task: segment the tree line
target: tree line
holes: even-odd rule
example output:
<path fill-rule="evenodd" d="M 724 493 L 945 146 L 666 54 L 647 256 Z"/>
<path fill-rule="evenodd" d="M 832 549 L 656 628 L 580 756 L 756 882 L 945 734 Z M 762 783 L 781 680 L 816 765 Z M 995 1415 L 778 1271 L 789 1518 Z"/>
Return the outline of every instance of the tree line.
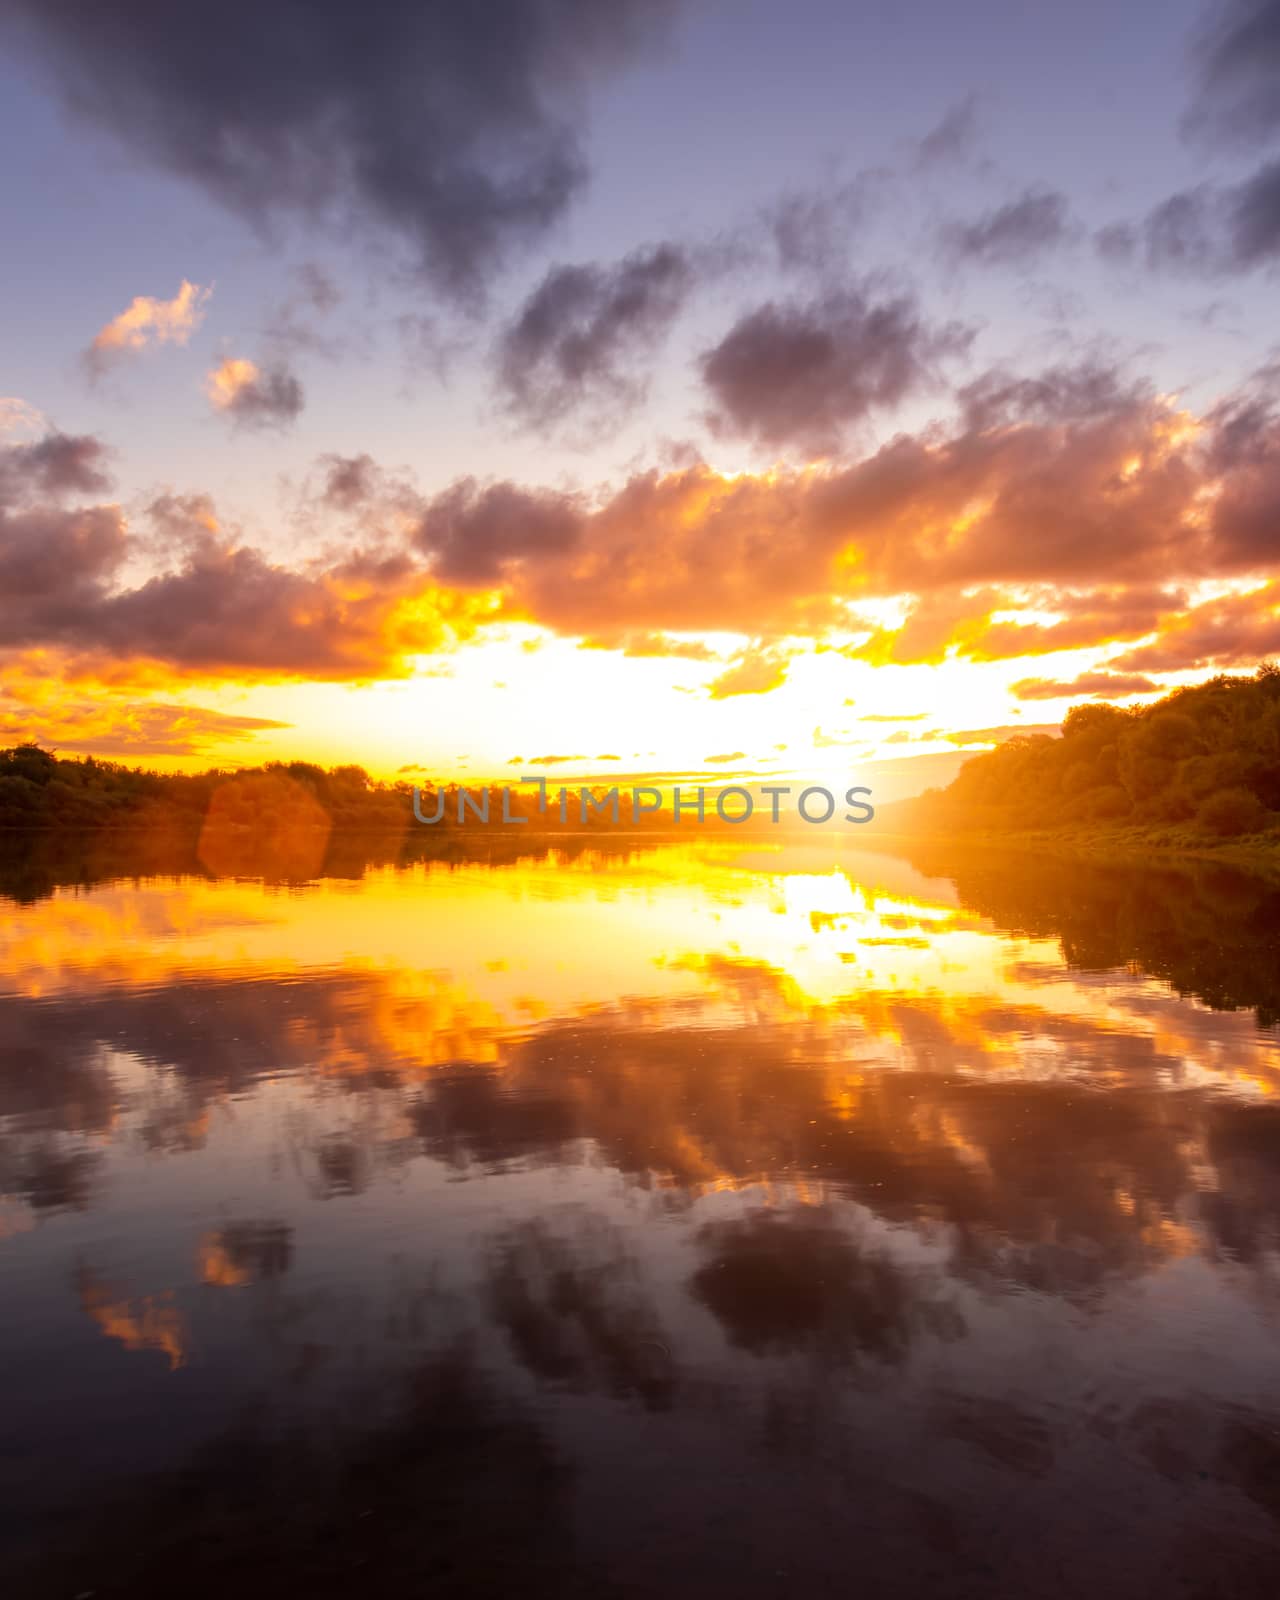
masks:
<path fill-rule="evenodd" d="M 1266 662 L 1251 676 L 1221 675 L 1197 686 L 1178 689 L 1153 704 L 1128 708 L 1095 702 L 1071 708 L 1058 735 L 1017 736 L 967 762 L 947 789 L 930 791 L 899 810 L 911 827 L 978 833 L 1066 828 L 1099 824 L 1176 825 L 1205 837 L 1232 838 L 1270 833 L 1280 838 L 1280 667 Z"/>
<path fill-rule="evenodd" d="M 547 779 L 546 795 L 520 784 L 413 785 L 407 781 L 381 782 L 353 763 L 327 768 L 304 761 L 275 761 L 253 768 L 186 774 L 159 773 L 92 758 L 63 759 L 33 743 L 0 751 L 0 830 L 48 830 L 111 831 L 141 827 L 168 835 L 195 833 L 215 822 L 220 832 L 406 831 L 443 836 L 500 830 L 508 823 L 522 824 L 521 832 L 555 835 L 623 829 L 634 832 L 686 831 L 693 823 L 738 832 L 769 827 L 775 808 L 763 803 L 743 827 L 719 818 L 714 787 L 684 785 L 684 811 L 676 816 L 669 788 L 635 791 L 628 786 L 584 785 L 567 781 L 564 804 L 556 780 Z M 655 810 L 633 804 L 635 792 L 664 795 Z M 832 816 L 846 804 L 838 794 L 824 801 Z M 744 808 L 739 794 L 729 815 L 740 816 Z"/>

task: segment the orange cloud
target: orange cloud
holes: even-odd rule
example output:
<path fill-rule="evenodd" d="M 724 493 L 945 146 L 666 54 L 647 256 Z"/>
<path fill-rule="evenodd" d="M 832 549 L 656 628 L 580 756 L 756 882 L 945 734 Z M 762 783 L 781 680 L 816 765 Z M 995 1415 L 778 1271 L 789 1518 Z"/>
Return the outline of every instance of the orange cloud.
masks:
<path fill-rule="evenodd" d="M 655 632 L 643 632 L 618 635 L 613 637 L 591 637 L 583 640 L 583 648 L 607 650 L 621 649 L 626 657 L 662 657 L 700 661 L 713 661 L 718 659 L 714 651 L 703 642 Z"/>
<path fill-rule="evenodd" d="M 1034 383 L 989 383 L 971 392 L 957 425 L 898 437 L 858 461 L 724 477 L 703 463 L 643 473 L 603 497 L 466 480 L 424 504 L 412 538 L 443 582 L 503 589 L 510 614 L 593 639 L 724 631 L 761 637 L 855 629 L 860 601 L 915 596 L 903 639 L 886 629 L 863 650 L 870 660 L 934 659 L 956 644 L 981 660 L 1143 637 L 1183 606 L 1183 589 L 1208 578 L 1264 571 L 1279 564 L 1272 529 L 1280 502 L 1280 420 L 1266 404 L 1237 398 L 1196 419 L 1165 398 L 1092 372 L 1051 372 Z M 1044 622 L 995 620 L 997 612 L 1033 609 L 1046 613 Z"/>
<path fill-rule="evenodd" d="M 601 501 L 513 485 L 463 483 L 426 504 L 414 538 L 443 582 L 504 588 L 511 610 L 563 632 L 610 638 L 630 630 L 660 634 L 718 630 L 761 635 L 850 627 L 859 599 L 908 594 L 944 594 L 958 617 L 977 615 L 965 592 L 990 590 L 991 606 L 1012 587 L 1149 587 L 1152 569 L 1190 576 L 1235 569 L 1255 554 L 1236 547 L 1231 528 L 1218 534 L 1202 496 L 1213 464 L 1194 436 L 1176 436 L 1174 412 L 1161 401 L 1125 399 L 1114 411 L 1086 422 L 989 421 L 946 435 L 902 436 L 855 464 L 724 478 L 702 464 L 667 473 L 642 473 Z"/>
<path fill-rule="evenodd" d="M 1162 672 L 1256 664 L 1260 660 L 1280 653 L 1280 584 L 1272 582 L 1246 593 L 1222 596 L 1175 618 L 1161 636 L 1109 663 L 1122 670 L 1137 672 Z"/>
<path fill-rule="evenodd" d="M 244 425 L 258 427 L 281 426 L 295 419 L 303 409 L 304 399 L 301 383 L 283 365 L 277 364 L 266 371 L 247 358 L 227 357 L 206 375 L 205 392 L 213 409 Z"/>
<path fill-rule="evenodd" d="M 1039 724 L 1012 724 L 951 732 L 942 735 L 948 742 L 958 745 L 982 744 L 997 745 L 1012 739 L 1040 736 L 1056 736 L 1060 730 L 1057 723 Z"/>
<path fill-rule="evenodd" d="M 775 650 L 752 649 L 743 652 L 728 668 L 708 685 L 708 695 L 716 701 L 738 695 L 767 693 L 778 687 L 786 680 L 789 662 Z"/>
<path fill-rule="evenodd" d="M 260 732 L 287 728 L 287 723 L 256 717 L 225 714 L 205 708 L 152 702 L 120 701 L 108 694 L 70 700 L 62 687 L 54 700 L 45 696 L 32 703 L 11 683 L 0 708 L 0 743 L 7 745 L 37 740 L 64 752 L 133 758 L 196 755 L 227 742 L 245 740 Z"/>
<path fill-rule="evenodd" d="M 363 458 L 326 457 L 324 490 L 305 504 L 334 546 L 285 566 L 222 527 L 204 496 L 168 496 L 150 508 L 148 541 L 101 499 L 103 446 L 59 435 L 0 448 L 0 636 L 11 650 L 49 650 L 80 675 L 138 674 L 154 665 L 190 679 L 368 679 L 408 673 L 413 656 L 454 647 L 488 622 L 522 620 L 629 654 L 721 659 L 696 633 L 723 632 L 755 639 L 708 687 L 712 698 L 767 691 L 784 681 L 786 636 L 830 637 L 851 655 L 878 664 L 938 661 L 954 653 L 982 662 L 1130 642 L 1135 651 L 1107 666 L 1142 674 L 1179 665 L 1253 659 L 1276 647 L 1275 607 L 1236 598 L 1185 611 L 1205 579 L 1259 577 L 1280 571 L 1273 529 L 1280 511 L 1280 416 L 1252 391 L 1193 419 L 1164 398 L 1086 371 L 970 387 L 955 426 L 899 436 L 858 461 L 724 477 L 702 463 L 640 474 L 601 496 L 466 479 L 430 498 Z M 234 360 L 221 366 L 215 390 L 229 408 L 265 375 Z M 900 625 L 883 624 L 876 603 L 902 604 Z M 152 576 L 126 586 L 140 555 L 155 562 Z"/>
<path fill-rule="evenodd" d="M 1083 673 L 1071 681 L 1040 679 L 1027 679 L 1016 682 L 1011 686 L 1011 691 L 1019 700 L 1045 700 L 1086 696 L 1099 699 L 1117 699 L 1142 694 L 1157 692 L 1158 687 L 1150 678 L 1137 674 L 1125 674 L 1100 671 Z"/>
<path fill-rule="evenodd" d="M 149 508 L 150 538 L 139 537 L 117 505 L 65 506 L 69 497 L 103 490 L 102 447 L 92 440 L 52 434 L 34 443 L 0 448 L 0 643 L 10 652 L 45 651 L 66 677 L 103 679 L 122 663 L 131 679 L 150 663 L 190 679 L 256 681 L 305 677 L 330 681 L 357 680 L 408 674 L 410 656 L 448 647 L 496 611 L 495 598 L 447 589 L 436 581 L 421 559 L 403 548 L 359 544 L 288 567 L 273 561 L 222 526 L 206 496 L 163 496 Z M 169 564 L 131 588 L 118 581 L 130 558 L 150 553 Z"/>
<path fill-rule="evenodd" d="M 1088 648 L 1142 638 L 1160 629 L 1165 619 L 1182 613 L 1187 605 L 1185 592 L 1144 586 L 1084 590 L 1044 588 L 1021 592 L 987 590 L 922 595 L 898 628 L 877 628 L 869 640 L 845 653 L 876 665 L 938 663 L 952 652 L 976 661 L 996 661 Z M 1045 612 L 1045 620 L 1002 620 L 996 613 L 1014 611 Z"/>
<path fill-rule="evenodd" d="M 249 359 L 227 357 L 207 375 L 205 385 L 207 396 L 215 409 L 226 410 L 234 405 L 237 395 L 256 381 L 259 375 L 259 368 Z"/>
<path fill-rule="evenodd" d="M 176 295 L 168 301 L 148 296 L 136 296 L 127 308 L 106 324 L 95 336 L 86 353 L 85 360 L 92 373 L 100 372 L 118 357 L 141 350 L 149 345 L 171 343 L 184 346 L 203 320 L 212 288 L 203 288 L 184 279 Z"/>

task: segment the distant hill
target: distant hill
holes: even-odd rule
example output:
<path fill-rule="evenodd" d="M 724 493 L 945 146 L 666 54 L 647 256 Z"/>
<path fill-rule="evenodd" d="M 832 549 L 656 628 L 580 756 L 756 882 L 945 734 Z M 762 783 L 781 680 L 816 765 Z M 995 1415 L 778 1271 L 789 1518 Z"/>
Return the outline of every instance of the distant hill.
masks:
<path fill-rule="evenodd" d="M 1268 662 L 1252 676 L 1220 676 L 1199 686 L 1178 690 L 1151 705 L 1124 709 L 1100 702 L 1077 706 L 1068 713 L 1059 736 L 1013 737 L 993 750 L 970 758 L 949 785 L 893 808 L 882 822 L 920 832 L 981 833 L 1086 828 L 1105 824 L 1152 828 L 1174 825 L 1189 835 L 1216 838 L 1274 835 L 1280 843 L 1280 669 Z"/>

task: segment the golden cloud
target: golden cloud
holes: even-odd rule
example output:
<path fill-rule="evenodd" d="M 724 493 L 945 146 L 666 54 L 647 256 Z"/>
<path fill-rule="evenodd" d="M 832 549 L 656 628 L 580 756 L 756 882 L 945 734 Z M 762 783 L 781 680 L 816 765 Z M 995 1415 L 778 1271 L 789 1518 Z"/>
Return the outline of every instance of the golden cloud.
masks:
<path fill-rule="evenodd" d="M 100 371 L 118 357 L 141 350 L 149 345 L 170 343 L 184 346 L 203 320 L 207 303 L 213 291 L 184 279 L 176 295 L 170 301 L 148 296 L 136 296 L 125 310 L 109 321 L 95 336 L 86 353 L 86 361 L 91 371 Z"/>
<path fill-rule="evenodd" d="M 1251 391 L 1195 418 L 1153 393 L 1090 381 L 1091 408 L 1077 404 L 1080 382 L 1050 375 L 1035 385 L 987 386 L 952 426 L 899 436 L 860 460 L 726 477 L 702 462 L 640 474 L 600 496 L 466 479 L 429 498 L 364 459 L 327 458 L 329 489 L 307 508 L 333 545 L 286 565 L 223 528 L 206 497 L 168 495 L 149 508 L 150 539 L 130 528 L 119 507 L 87 499 L 103 487 L 101 444 L 57 434 L 0 451 L 0 647 L 53 652 L 71 675 L 135 679 L 153 668 L 191 680 L 365 680 L 410 673 L 415 657 L 456 647 L 490 622 L 522 620 L 626 654 L 719 659 L 699 634 L 726 633 L 751 640 L 708 687 L 713 698 L 770 691 L 785 679 L 789 638 L 820 638 L 874 665 L 939 661 L 956 654 L 984 662 L 1128 643 L 1129 654 L 1104 666 L 1133 674 L 1256 658 L 1280 643 L 1275 603 L 1262 595 L 1196 601 L 1209 583 L 1263 581 L 1280 569 L 1280 417 Z M 211 392 L 229 410 L 265 376 L 254 364 L 235 359 L 216 369 Z M 130 588 L 120 578 L 149 555 L 158 569 Z"/>

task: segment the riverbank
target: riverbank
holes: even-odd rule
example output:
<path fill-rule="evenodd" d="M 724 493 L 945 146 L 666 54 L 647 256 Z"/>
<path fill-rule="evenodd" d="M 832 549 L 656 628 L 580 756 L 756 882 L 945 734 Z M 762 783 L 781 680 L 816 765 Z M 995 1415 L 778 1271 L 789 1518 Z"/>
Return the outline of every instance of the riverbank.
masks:
<path fill-rule="evenodd" d="M 1189 824 L 1127 825 L 1084 824 L 1076 826 L 1018 830 L 955 830 L 935 827 L 867 829 L 866 844 L 887 848 L 914 846 L 961 849 L 993 849 L 1034 852 L 1101 860 L 1113 858 L 1129 860 L 1178 858 L 1215 861 L 1280 874 L 1280 829 L 1236 838 L 1216 838 Z"/>

